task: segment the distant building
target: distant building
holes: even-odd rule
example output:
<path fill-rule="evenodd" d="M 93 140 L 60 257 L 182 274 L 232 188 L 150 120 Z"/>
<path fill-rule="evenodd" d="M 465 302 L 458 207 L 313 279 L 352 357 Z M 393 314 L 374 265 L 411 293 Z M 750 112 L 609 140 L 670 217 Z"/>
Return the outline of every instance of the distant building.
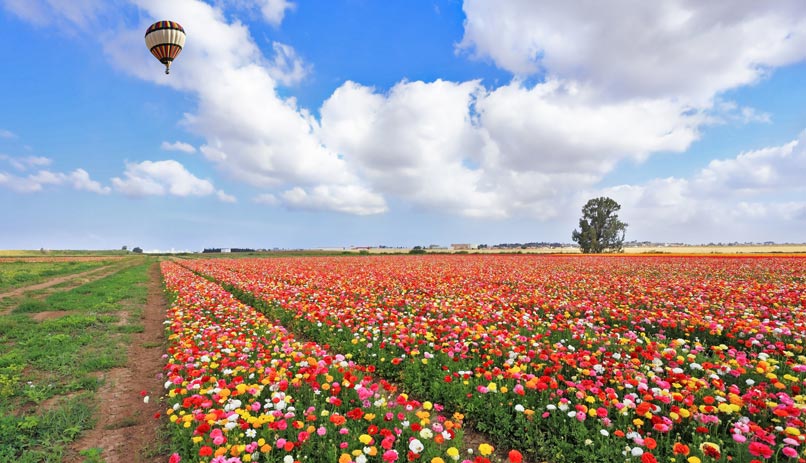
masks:
<path fill-rule="evenodd" d="M 465 250 L 476 249 L 477 247 L 476 245 L 468 244 L 460 243 L 462 244 L 451 244 L 451 249 L 454 250 Z"/>
<path fill-rule="evenodd" d="M 232 253 L 231 248 L 222 248 L 221 251 L 221 253 Z"/>

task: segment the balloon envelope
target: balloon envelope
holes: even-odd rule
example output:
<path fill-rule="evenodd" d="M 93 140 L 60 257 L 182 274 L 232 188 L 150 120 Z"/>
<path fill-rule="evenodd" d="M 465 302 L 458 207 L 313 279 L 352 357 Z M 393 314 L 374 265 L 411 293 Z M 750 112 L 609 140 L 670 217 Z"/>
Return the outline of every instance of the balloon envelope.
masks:
<path fill-rule="evenodd" d="M 170 63 L 177 57 L 184 47 L 186 35 L 183 27 L 178 22 L 167 21 L 159 21 L 153 24 L 146 30 L 145 37 L 146 44 L 152 54 L 161 62 L 166 66 L 166 75 L 170 70 Z"/>

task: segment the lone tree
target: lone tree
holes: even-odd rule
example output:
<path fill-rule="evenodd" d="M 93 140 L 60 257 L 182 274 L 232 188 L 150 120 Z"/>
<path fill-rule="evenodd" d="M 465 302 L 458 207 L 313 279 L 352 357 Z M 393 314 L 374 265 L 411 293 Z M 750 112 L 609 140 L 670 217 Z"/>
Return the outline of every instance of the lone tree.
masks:
<path fill-rule="evenodd" d="M 619 220 L 616 213 L 621 207 L 617 202 L 608 197 L 600 197 L 589 200 L 582 209 L 582 216 L 579 221 L 580 230 L 573 230 L 572 239 L 579 244 L 583 253 L 621 252 L 627 224 Z"/>

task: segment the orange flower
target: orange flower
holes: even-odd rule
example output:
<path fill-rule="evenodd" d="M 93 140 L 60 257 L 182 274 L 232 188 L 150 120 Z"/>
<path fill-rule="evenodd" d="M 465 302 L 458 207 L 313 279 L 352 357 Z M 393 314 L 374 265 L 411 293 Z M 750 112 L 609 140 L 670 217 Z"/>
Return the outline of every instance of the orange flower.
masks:
<path fill-rule="evenodd" d="M 684 455 L 685 456 L 689 455 L 690 451 L 689 447 L 686 445 L 679 442 L 678 442 L 673 445 L 673 452 L 676 454 Z"/>

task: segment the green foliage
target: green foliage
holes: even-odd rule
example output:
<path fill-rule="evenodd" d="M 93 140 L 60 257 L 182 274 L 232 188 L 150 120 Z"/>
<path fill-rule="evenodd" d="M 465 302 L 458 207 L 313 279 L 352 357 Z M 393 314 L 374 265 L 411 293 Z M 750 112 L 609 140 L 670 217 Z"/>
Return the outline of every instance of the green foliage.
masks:
<path fill-rule="evenodd" d="M 51 278 L 82 272 L 103 266 L 109 264 L 109 261 L 98 261 L 82 262 L 78 261 L 64 262 L 37 262 L 15 261 L 0 263 L 0 291 L 4 291 L 15 288 L 36 284 Z"/>
<path fill-rule="evenodd" d="M 47 305 L 44 301 L 30 298 L 26 298 L 19 303 L 17 305 L 12 311 L 14 313 L 28 313 L 43 312 L 49 310 Z"/>
<path fill-rule="evenodd" d="M 76 288 L 52 294 L 42 301 L 33 299 L 23 300 L 12 314 L 0 316 L 0 462 L 11 461 L 18 463 L 61 462 L 73 457 L 72 461 L 96 462 L 103 461 L 99 449 L 90 449 L 82 453 L 83 460 L 77 459 L 70 447 L 81 432 L 93 426 L 94 393 L 102 381 L 91 373 L 126 364 L 126 344 L 131 342 L 129 333 L 142 331 L 138 305 L 145 302 L 148 263 L 144 263 Z M 27 314 L 45 310 L 67 310 L 67 315 L 38 322 Z M 52 398 L 56 398 L 47 410 L 35 405 Z"/>
<path fill-rule="evenodd" d="M 622 250 L 627 224 L 619 220 L 617 213 L 621 207 L 616 201 L 607 197 L 600 197 L 589 200 L 582 209 L 582 216 L 579 221 L 580 230 L 573 230 L 572 239 L 579 244 L 583 253 L 619 252 Z"/>

